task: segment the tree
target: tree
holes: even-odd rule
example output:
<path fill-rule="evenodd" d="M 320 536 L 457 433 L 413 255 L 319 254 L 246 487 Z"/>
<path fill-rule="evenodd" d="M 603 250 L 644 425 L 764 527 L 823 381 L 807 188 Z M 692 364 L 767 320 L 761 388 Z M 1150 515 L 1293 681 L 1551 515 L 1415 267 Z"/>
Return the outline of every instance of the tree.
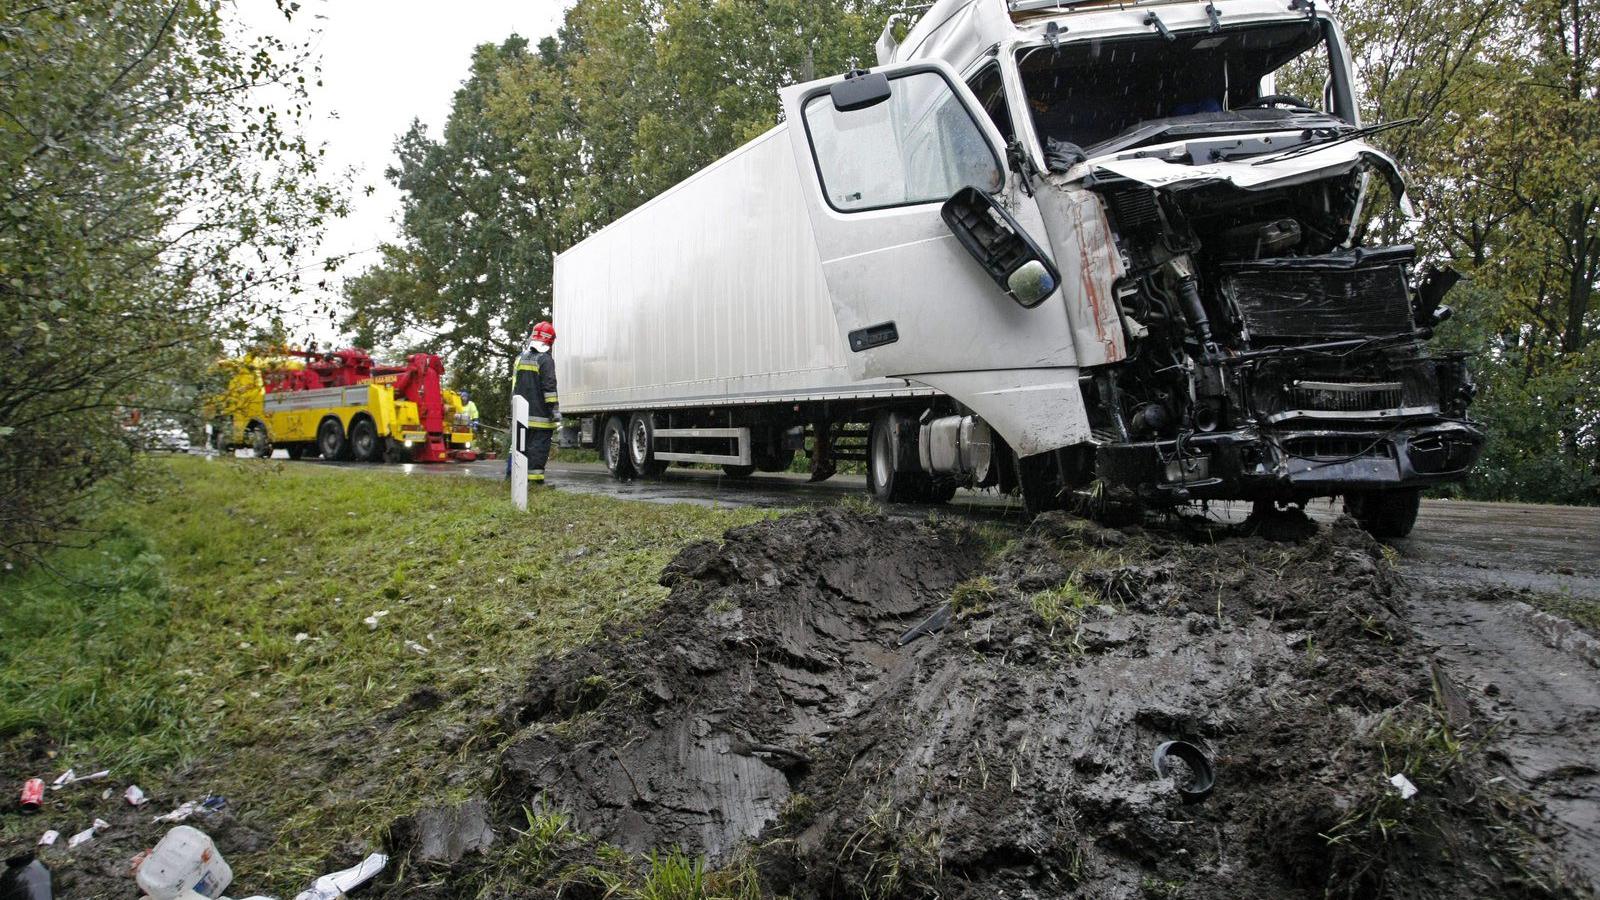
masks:
<path fill-rule="evenodd" d="M 27 558 L 81 530 L 97 484 L 129 472 L 137 441 L 124 426 L 134 410 L 188 412 L 224 339 L 272 312 L 273 299 L 299 295 L 319 228 L 342 209 L 339 197 L 317 179 L 319 153 L 296 132 L 306 113 L 306 80 L 316 76 L 304 53 L 270 37 L 236 38 L 220 4 L 190 0 L 42 0 L 0 11 L 0 213 L 0 555 Z"/>
<path fill-rule="evenodd" d="M 1381 138 L 1407 169 L 1411 192 L 1426 218 L 1418 240 L 1425 259 L 1453 264 L 1470 278 L 1451 300 L 1460 313 L 1442 335 L 1448 343 L 1470 353 L 1481 394 L 1475 412 L 1491 434 L 1485 460 L 1464 490 L 1472 496 L 1600 503 L 1600 360 L 1594 352 L 1594 294 L 1600 273 L 1600 58 L 1594 44 L 1600 12 L 1591 4 L 1554 0 L 1468 2 L 1464 0 L 1350 0 L 1337 5 L 1365 94 L 1364 115 L 1371 122 L 1417 117 L 1420 123 Z M 1390 237 L 1399 237 L 1399 221 L 1386 222 Z"/>

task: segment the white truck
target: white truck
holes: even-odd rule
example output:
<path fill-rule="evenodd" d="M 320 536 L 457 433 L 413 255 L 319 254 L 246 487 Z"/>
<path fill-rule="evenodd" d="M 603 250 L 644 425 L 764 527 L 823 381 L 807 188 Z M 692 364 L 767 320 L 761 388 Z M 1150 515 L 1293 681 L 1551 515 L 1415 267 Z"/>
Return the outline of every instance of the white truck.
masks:
<path fill-rule="evenodd" d="M 1482 452 L 1483 433 L 1466 416 L 1473 390 L 1463 357 L 1426 349 L 1454 274 L 1417 269 L 1412 246 L 1371 246 L 1367 223 L 1387 209 L 1411 210 L 1396 163 L 1366 140 L 1387 125 L 1362 127 L 1348 52 L 1333 17 L 1308 0 L 937 0 L 898 43 L 886 27 L 876 68 L 783 89 L 784 123 L 558 256 L 554 274 L 558 369 L 570 438 L 598 448 L 616 477 L 653 476 L 673 462 L 722 464 L 732 476 L 785 469 L 805 449 L 816 477 L 831 475 L 836 459 L 865 459 L 869 491 L 885 501 L 943 501 L 961 486 L 1020 492 L 1031 511 L 1057 507 L 1083 491 L 1150 507 L 1219 498 L 1282 504 L 1335 495 L 1376 535 L 1403 536 L 1413 526 L 1422 487 L 1463 477 Z M 1279 92 L 1278 81 L 1322 85 L 1316 97 Z"/>

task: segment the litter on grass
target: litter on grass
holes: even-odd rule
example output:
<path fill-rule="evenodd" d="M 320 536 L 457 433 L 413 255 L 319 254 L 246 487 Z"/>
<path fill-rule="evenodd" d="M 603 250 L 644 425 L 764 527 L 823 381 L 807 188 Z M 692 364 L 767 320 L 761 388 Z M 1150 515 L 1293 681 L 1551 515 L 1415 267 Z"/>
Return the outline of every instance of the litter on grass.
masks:
<path fill-rule="evenodd" d="M 70 768 L 52 782 L 52 789 L 57 790 L 76 783 L 97 780 L 109 777 L 111 770 L 103 770 L 86 775 L 77 776 L 74 769 Z"/>
<path fill-rule="evenodd" d="M 181 900 L 193 894 L 209 898 L 220 898 L 233 879 L 232 870 L 209 835 L 193 827 L 181 825 L 169 830 L 136 868 L 135 879 L 140 889 L 153 900 Z"/>
<path fill-rule="evenodd" d="M 95 819 L 91 827 L 71 836 L 68 841 L 68 848 L 75 848 L 91 840 L 100 832 L 110 828 L 110 824 L 102 819 Z"/>
<path fill-rule="evenodd" d="M 227 802 L 225 798 L 217 795 L 210 795 L 199 800 L 187 801 L 168 813 L 152 818 L 155 823 L 180 823 L 198 813 L 208 813 L 220 810 L 226 806 Z"/>
<path fill-rule="evenodd" d="M 1399 792 L 1402 800 L 1409 800 L 1420 791 L 1404 774 L 1396 774 L 1390 778 L 1390 782 Z"/>
<path fill-rule="evenodd" d="M 388 862 L 388 855 L 381 853 L 374 853 L 355 866 L 319 877 L 313 883 L 310 889 L 299 894 L 294 900 L 336 900 L 375 877 L 385 868 Z"/>

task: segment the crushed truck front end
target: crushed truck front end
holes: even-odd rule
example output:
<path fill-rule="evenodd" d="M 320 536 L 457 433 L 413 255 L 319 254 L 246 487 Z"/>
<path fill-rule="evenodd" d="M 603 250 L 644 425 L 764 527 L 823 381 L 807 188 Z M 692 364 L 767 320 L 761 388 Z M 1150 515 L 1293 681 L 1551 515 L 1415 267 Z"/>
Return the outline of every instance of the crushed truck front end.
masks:
<path fill-rule="evenodd" d="M 968 85 L 1012 146 L 1062 272 L 1066 312 L 1073 326 L 1091 442 L 1059 448 L 1035 469 L 1047 483 L 1034 492 L 1057 497 L 1094 479 L 1115 494 L 1152 505 L 1219 498 L 1289 503 L 1340 495 L 1379 532 L 1404 533 L 1373 509 L 1413 516 L 1421 488 L 1464 478 L 1481 453 L 1484 436 L 1467 414 L 1474 390 L 1464 355 L 1430 350 L 1434 329 L 1451 313 L 1443 301 L 1455 277 L 1421 264 L 1405 236 L 1416 224 L 1398 165 L 1371 142 L 1375 135 L 1405 122 L 1362 127 L 1348 52 L 1335 20 L 1311 3 L 1244 0 L 1137 4 L 969 4 L 969 31 L 987 22 L 999 40 L 969 67 Z M 928 46 L 940 46 L 938 33 L 912 33 Z M 947 33 L 943 46 L 963 46 Z"/>

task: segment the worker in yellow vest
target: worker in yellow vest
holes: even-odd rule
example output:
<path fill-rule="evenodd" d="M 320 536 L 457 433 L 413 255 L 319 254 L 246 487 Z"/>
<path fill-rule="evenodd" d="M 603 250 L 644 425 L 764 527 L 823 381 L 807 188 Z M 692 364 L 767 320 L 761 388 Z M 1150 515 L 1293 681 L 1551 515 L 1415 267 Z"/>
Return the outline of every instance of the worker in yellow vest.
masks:
<path fill-rule="evenodd" d="M 556 373 L 552 352 L 556 334 L 550 322 L 541 322 L 535 325 L 530 337 L 530 345 L 516 361 L 513 395 L 523 397 L 529 406 L 527 447 L 529 487 L 544 486 L 545 471 L 559 417 Z"/>

